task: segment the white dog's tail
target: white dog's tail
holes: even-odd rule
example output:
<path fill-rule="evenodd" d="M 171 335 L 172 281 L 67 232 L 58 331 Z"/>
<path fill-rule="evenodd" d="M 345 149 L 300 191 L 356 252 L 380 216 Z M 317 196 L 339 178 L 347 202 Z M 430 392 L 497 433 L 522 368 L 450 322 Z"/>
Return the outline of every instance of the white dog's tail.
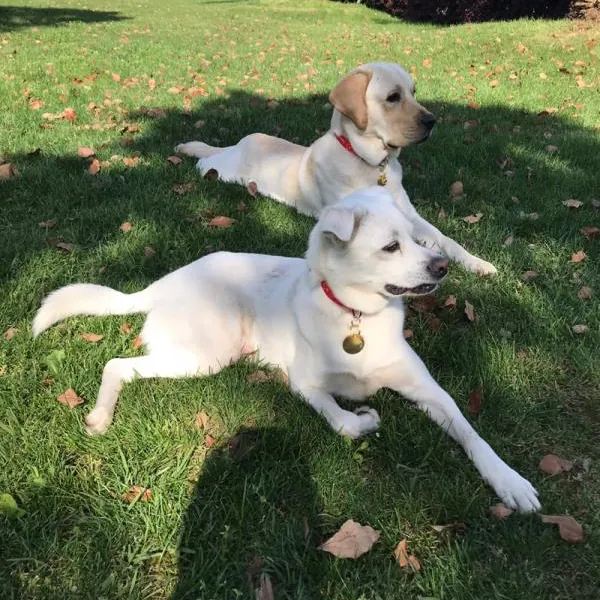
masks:
<path fill-rule="evenodd" d="M 191 142 L 180 144 L 175 147 L 175 152 L 200 159 L 209 157 L 215 154 L 222 152 L 225 148 L 211 146 L 205 143 L 198 141 L 191 141 Z"/>
<path fill-rule="evenodd" d="M 146 312 L 150 310 L 150 296 L 147 289 L 133 294 L 126 294 L 107 287 L 93 284 L 74 284 L 59 289 L 53 292 L 45 298 L 33 321 L 32 329 L 34 338 L 52 325 L 68 317 L 78 315 L 116 315 L 140 312 Z"/>

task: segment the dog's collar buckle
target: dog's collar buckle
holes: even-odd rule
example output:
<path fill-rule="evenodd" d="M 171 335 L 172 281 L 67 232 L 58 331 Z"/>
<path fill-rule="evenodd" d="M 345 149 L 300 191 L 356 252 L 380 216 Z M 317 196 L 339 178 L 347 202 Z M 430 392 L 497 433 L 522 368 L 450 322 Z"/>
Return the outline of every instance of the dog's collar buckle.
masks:
<path fill-rule="evenodd" d="M 349 354 L 357 354 L 364 348 L 365 342 L 360 331 L 360 324 L 362 316 L 362 312 L 351 308 L 342 303 L 335 295 L 326 280 L 321 280 L 321 287 L 326 296 L 337 305 L 352 314 L 352 319 L 349 328 L 349 333 L 344 339 L 342 345 L 345 352 Z"/>
<path fill-rule="evenodd" d="M 387 182 L 386 168 L 389 161 L 389 156 L 386 156 L 378 166 L 379 170 L 379 176 L 376 183 L 380 186 L 386 186 Z"/>

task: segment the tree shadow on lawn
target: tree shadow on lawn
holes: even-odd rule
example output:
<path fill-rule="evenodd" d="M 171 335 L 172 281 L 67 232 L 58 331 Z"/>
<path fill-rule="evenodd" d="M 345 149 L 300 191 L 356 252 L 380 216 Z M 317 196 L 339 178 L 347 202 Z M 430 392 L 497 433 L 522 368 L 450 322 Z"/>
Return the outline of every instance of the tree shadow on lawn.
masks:
<path fill-rule="evenodd" d="M 56 27 L 66 25 L 73 22 L 89 23 L 125 20 L 129 18 L 115 11 L 101 11 L 71 8 L 40 8 L 17 6 L 0 6 L 0 33 L 14 31 L 24 28 L 35 27 Z"/>
<path fill-rule="evenodd" d="M 597 406 L 563 407 L 564 397 L 548 398 L 549 390 L 569 385 L 576 364 L 564 369 L 574 351 L 573 340 L 561 341 L 573 319 L 595 318 L 593 309 L 564 299 L 571 252 L 584 247 L 590 259 L 578 268 L 587 285 L 599 282 L 591 266 L 598 258 L 596 247 L 579 235 L 580 228 L 598 221 L 589 200 L 600 187 L 596 161 L 600 148 L 596 133 L 558 115 L 539 115 L 500 106 L 472 110 L 460 104 L 423 102 L 443 118 L 430 142 L 403 152 L 406 188 L 423 215 L 475 253 L 497 264 L 501 272 L 498 280 L 481 280 L 455 267 L 441 294 L 452 293 L 475 304 L 479 321 L 473 325 L 463 321 L 461 304 L 456 311 L 438 310 L 442 328 L 431 332 L 429 317 L 413 315 L 408 323 L 416 330 L 414 345 L 437 379 L 460 400 L 472 389 L 484 387 L 486 404 L 477 427 L 501 455 L 527 476 L 535 476 L 535 464 L 548 448 L 532 449 L 530 440 L 555 435 L 558 444 L 573 442 L 561 439 L 562 430 L 578 431 L 583 449 L 598 421 Z M 242 187 L 201 179 L 189 159 L 175 168 L 165 160 L 177 142 L 198 139 L 221 145 L 231 144 L 250 132 L 261 131 L 308 144 L 328 128 L 330 113 L 323 108 L 325 96 L 273 103 L 239 90 L 227 98 L 206 101 L 189 115 L 166 108 L 166 118 L 152 119 L 142 112 L 129 114 L 128 121 L 139 121 L 143 132 L 131 147 L 123 148 L 118 137 L 99 153 L 101 159 L 141 151 L 142 162 L 131 170 L 118 163 L 90 178 L 84 160 L 65 156 L 13 156 L 21 177 L 5 184 L 0 280 L 7 290 L 7 327 L 27 314 L 28 322 L 43 296 L 58 286 L 83 279 L 132 291 L 207 252 L 219 249 L 302 256 L 312 221 L 267 199 L 252 199 Z M 182 552 L 176 598 L 186 598 L 201 580 L 221 586 L 210 571 L 210 545 L 219 545 L 204 535 L 205 520 L 215 531 L 238 511 L 247 477 L 257 486 L 267 477 L 270 491 L 265 508 L 258 492 L 249 501 L 249 511 L 271 521 L 271 530 L 240 521 L 227 546 L 245 545 L 248 535 L 253 541 L 225 573 L 247 590 L 245 567 L 253 552 L 273 542 L 268 531 L 288 535 L 295 568 L 286 571 L 281 557 L 264 566 L 290 594 L 297 593 L 306 549 L 302 513 L 317 514 L 320 501 L 310 481 L 310 468 L 294 459 L 294 450 L 310 442 L 296 438 L 292 427 L 258 433 L 257 453 L 238 464 L 221 448 L 209 457 L 184 523 Z M 384 493 L 390 503 L 403 494 L 415 497 L 414 505 L 423 508 L 427 521 L 481 517 L 483 503 L 492 494 L 485 486 L 472 493 L 483 500 L 464 507 L 464 489 L 478 479 L 460 451 L 423 415 L 416 417 L 396 395 L 384 392 L 372 401 L 385 418 L 382 438 L 374 442 L 364 469 L 365 491 L 339 513 L 369 522 L 369 491 L 394 477 L 399 480 Z M 497 353 L 527 353 L 513 361 L 528 375 L 521 381 L 494 368 Z M 329 567 L 326 558 L 313 556 L 315 574 L 306 586 L 317 591 Z M 297 483 L 286 476 L 277 492 L 275 468 L 284 447 L 283 462 L 297 471 Z M 226 214 L 238 220 L 230 229 L 216 230 L 207 226 L 209 216 Z M 46 239 L 53 236 L 78 245 L 71 255 L 47 247 Z M 447 195 L 451 182 L 458 179 L 464 182 L 466 196 L 454 203 Z M 522 270 L 539 270 L 539 279 L 528 287 L 518 282 Z M 211 489 L 223 485 L 227 493 L 203 513 L 202 502 L 212 502 Z M 586 201 L 582 209 L 570 212 L 560 203 L 571 196 Z M 466 543 L 467 561 L 477 562 L 486 549 Z M 198 191 L 184 195 L 173 193 L 173 184 L 193 183 Z M 294 505 L 299 512 L 284 520 L 277 511 L 280 503 Z M 480 211 L 485 217 L 473 227 L 458 218 Z M 456 489 L 457 505 L 449 507 L 441 489 Z M 56 218 L 57 228 L 45 232 L 37 222 Z M 506 545 L 520 532 L 519 520 L 508 529 Z M 577 352 L 594 354 L 590 340 L 583 339 Z M 131 234 L 120 233 L 118 225 L 127 220 L 134 224 Z M 556 315 L 563 329 L 539 315 Z M 510 232 L 516 239 L 508 249 L 502 244 Z M 558 551 L 554 560 L 577 560 Z M 559 152 L 550 155 L 544 147 L 555 143 Z M 144 256 L 146 245 L 156 250 L 156 256 Z M 526 557 L 530 547 L 510 549 Z M 306 406 L 305 419 L 319 420 Z M 198 119 L 206 121 L 200 129 L 193 128 Z M 521 216 L 539 212 L 538 220 Z M 441 207 L 449 216 L 443 219 L 438 216 Z M 466 131 L 464 122 L 478 120 Z M 322 422 L 324 435 L 333 435 Z M 558 426 L 557 416 L 569 421 Z M 401 477 L 407 467 L 413 476 Z M 355 566 L 344 571 L 349 579 Z M 415 512 L 415 522 L 426 518 Z M 512 337 L 502 338 L 504 328 Z"/>

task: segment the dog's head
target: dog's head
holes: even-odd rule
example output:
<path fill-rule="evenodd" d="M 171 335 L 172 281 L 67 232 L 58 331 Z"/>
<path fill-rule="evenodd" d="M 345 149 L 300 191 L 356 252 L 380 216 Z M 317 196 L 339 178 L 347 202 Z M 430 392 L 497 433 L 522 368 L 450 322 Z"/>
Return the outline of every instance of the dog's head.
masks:
<path fill-rule="evenodd" d="M 310 235 L 309 248 L 306 256 L 312 270 L 318 278 L 327 280 L 345 304 L 367 312 L 379 310 L 393 297 L 426 294 L 432 292 L 448 272 L 448 260 L 415 242 L 412 237 L 412 226 L 395 204 L 389 193 L 380 187 L 361 190 L 353 193 L 342 201 L 325 209 Z"/>
<path fill-rule="evenodd" d="M 371 63 L 360 66 L 340 81 L 330 94 L 329 98 L 334 108 L 348 118 L 363 133 L 378 137 L 386 147 L 392 150 L 426 140 L 430 135 L 436 120 L 435 116 L 415 100 L 415 85 L 411 77 L 400 65 L 392 63 Z"/>

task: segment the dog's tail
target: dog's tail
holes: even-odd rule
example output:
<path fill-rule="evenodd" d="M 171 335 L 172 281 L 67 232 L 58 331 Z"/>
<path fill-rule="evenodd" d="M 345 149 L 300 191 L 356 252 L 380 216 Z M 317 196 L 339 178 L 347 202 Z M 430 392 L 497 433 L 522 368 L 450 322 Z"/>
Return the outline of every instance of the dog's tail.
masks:
<path fill-rule="evenodd" d="M 193 141 L 181 144 L 180 144 L 175 147 L 175 152 L 200 159 L 209 157 L 215 154 L 222 152 L 225 148 L 211 146 L 205 143 L 198 141 Z"/>
<path fill-rule="evenodd" d="M 119 315 L 140 312 L 146 312 L 150 310 L 150 296 L 148 289 L 132 294 L 126 294 L 107 287 L 93 284 L 73 284 L 54 291 L 45 298 L 33 321 L 32 328 L 34 338 L 52 325 L 68 317 L 78 315 Z"/>

